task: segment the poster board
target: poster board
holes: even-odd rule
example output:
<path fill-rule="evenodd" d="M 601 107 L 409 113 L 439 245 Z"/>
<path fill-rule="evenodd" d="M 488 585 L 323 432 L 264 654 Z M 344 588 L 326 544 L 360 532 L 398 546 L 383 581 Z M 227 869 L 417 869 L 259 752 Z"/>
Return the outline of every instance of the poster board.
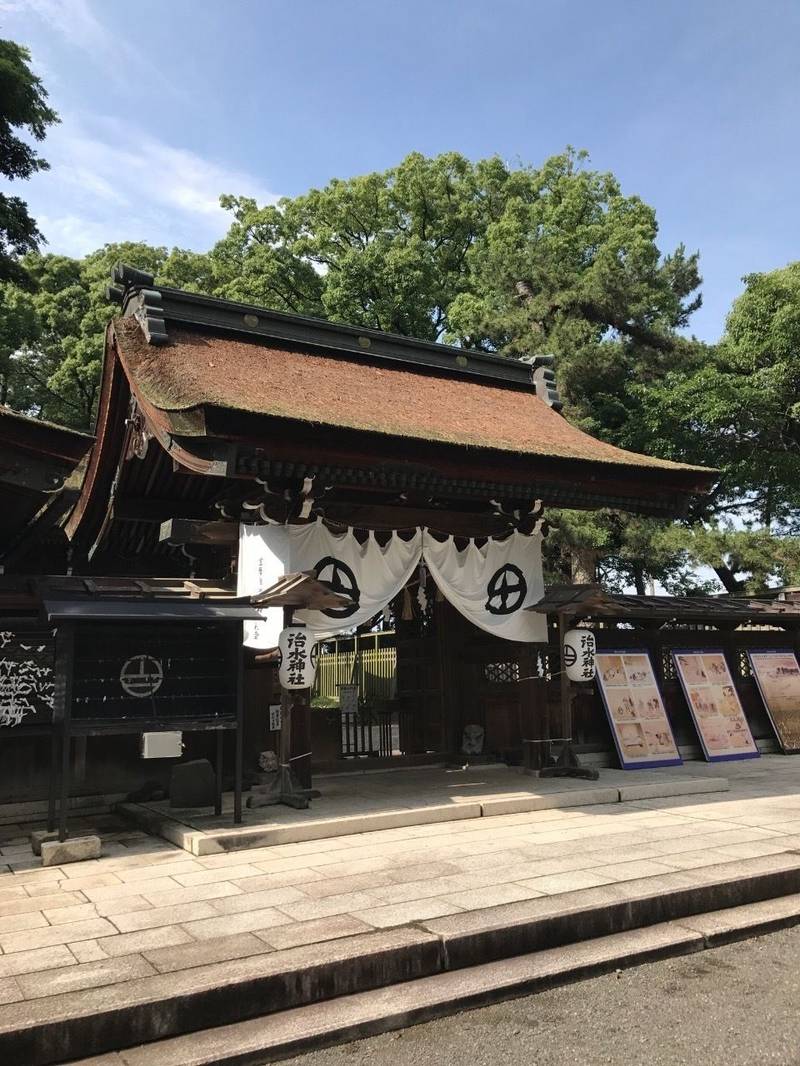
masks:
<path fill-rule="evenodd" d="M 800 670 L 794 652 L 788 649 L 747 651 L 750 666 L 764 704 L 783 752 L 788 753 L 800 753 Z"/>
<path fill-rule="evenodd" d="M 601 651 L 596 654 L 597 681 L 621 764 L 626 770 L 662 766 L 680 765 L 682 760 L 677 748 L 649 655 L 646 650 L 628 649 L 617 651 Z"/>
<path fill-rule="evenodd" d="M 673 660 L 707 761 L 739 760 L 759 757 L 759 753 L 746 719 L 722 649 L 677 649 L 672 652 Z"/>

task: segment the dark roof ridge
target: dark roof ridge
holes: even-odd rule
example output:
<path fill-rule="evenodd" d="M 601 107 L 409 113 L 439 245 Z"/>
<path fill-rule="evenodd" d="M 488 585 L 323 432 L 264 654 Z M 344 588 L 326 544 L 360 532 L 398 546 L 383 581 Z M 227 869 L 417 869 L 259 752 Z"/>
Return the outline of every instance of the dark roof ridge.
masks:
<path fill-rule="evenodd" d="M 81 430 L 19 411 L 6 404 L 0 404 L 0 417 L 6 417 L 17 419 L 26 424 L 37 427 L 43 427 L 48 430 L 56 431 L 72 437 L 84 439 L 90 443 L 94 441 L 94 435 L 90 432 Z"/>
<path fill-rule="evenodd" d="M 554 383 L 553 355 L 537 355 L 513 359 L 490 353 L 427 341 L 365 327 L 283 312 L 155 284 L 153 276 L 118 262 L 111 275 L 115 284 L 108 290 L 110 298 L 122 304 L 124 316 L 137 317 L 149 344 L 163 344 L 169 340 L 166 323 L 171 321 L 187 326 L 233 332 L 248 339 L 258 338 L 310 345 L 316 348 L 443 371 L 461 377 L 493 381 L 534 392 L 557 412 L 563 408 Z"/>

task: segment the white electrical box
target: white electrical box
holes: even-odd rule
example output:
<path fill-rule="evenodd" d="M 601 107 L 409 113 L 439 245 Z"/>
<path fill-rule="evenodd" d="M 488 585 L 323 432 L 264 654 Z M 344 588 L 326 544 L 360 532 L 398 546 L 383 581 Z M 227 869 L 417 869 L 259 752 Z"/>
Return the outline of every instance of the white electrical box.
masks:
<path fill-rule="evenodd" d="M 182 731 L 156 732 L 143 733 L 141 737 L 141 757 L 146 759 L 165 758 L 179 758 L 183 753 Z"/>

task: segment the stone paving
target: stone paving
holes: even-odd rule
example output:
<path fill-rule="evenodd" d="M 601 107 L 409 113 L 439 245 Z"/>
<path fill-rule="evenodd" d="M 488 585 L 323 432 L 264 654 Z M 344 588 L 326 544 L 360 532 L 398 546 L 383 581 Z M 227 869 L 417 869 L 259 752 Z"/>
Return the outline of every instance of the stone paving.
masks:
<path fill-rule="evenodd" d="M 89 827 L 102 833 L 104 854 L 100 859 L 45 869 L 31 853 L 26 826 L 0 827 L 0 994 L 0 1003 L 13 1003 L 231 960 L 480 908 L 638 878 L 657 878 L 670 872 L 800 849 L 800 759 L 770 755 L 755 762 L 724 764 L 717 768 L 730 781 L 731 791 L 696 796 L 549 810 L 415 826 L 198 857 L 126 827 L 109 815 L 73 824 L 73 835 Z"/>
<path fill-rule="evenodd" d="M 123 805 L 128 818 L 141 828 L 166 839 L 194 855 L 304 841 L 416 825 L 572 806 L 582 806 L 695 792 L 727 790 L 723 769 L 702 763 L 688 763 L 678 767 L 651 768 L 645 771 L 603 770 L 599 781 L 569 778 L 540 778 L 502 764 L 449 767 L 408 768 L 401 771 L 355 772 L 316 777 L 315 784 L 323 794 L 307 811 L 279 805 L 243 810 L 243 822 L 239 827 L 232 824 L 233 793 L 224 794 L 222 816 L 216 816 L 211 808 L 185 810 L 172 808 L 167 801 Z"/>

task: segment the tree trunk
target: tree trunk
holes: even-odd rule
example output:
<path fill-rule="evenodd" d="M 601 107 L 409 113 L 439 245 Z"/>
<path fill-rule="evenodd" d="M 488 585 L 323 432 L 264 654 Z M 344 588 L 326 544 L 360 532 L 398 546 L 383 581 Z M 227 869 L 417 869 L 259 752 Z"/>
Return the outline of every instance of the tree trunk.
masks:
<path fill-rule="evenodd" d="M 597 582 L 597 566 L 598 550 L 593 548 L 572 548 L 570 553 L 571 573 L 572 584 L 592 584 Z"/>
<path fill-rule="evenodd" d="M 745 582 L 736 578 L 733 572 L 730 568 L 720 564 L 713 567 L 716 574 L 727 592 L 731 595 L 736 595 L 745 590 Z"/>
<path fill-rule="evenodd" d="M 632 574 L 637 595 L 644 596 L 647 592 L 644 573 L 641 567 L 635 566 Z"/>

